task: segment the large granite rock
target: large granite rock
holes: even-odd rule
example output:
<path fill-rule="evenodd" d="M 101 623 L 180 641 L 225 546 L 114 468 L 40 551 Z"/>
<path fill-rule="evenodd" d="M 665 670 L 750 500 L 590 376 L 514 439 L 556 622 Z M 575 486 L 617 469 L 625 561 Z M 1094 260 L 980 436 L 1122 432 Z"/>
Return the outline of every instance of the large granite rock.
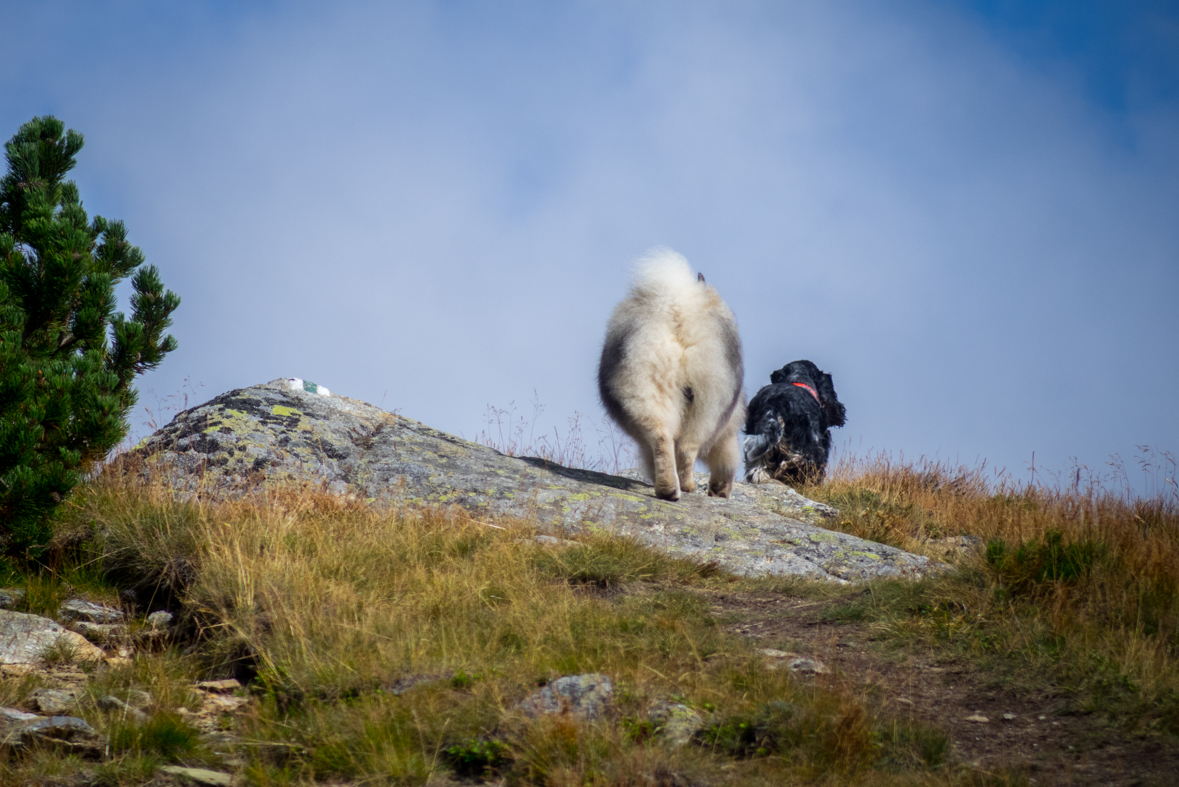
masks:
<path fill-rule="evenodd" d="M 607 532 L 627 535 L 676 555 L 711 561 L 743 575 L 798 575 L 849 581 L 885 576 L 913 576 L 931 568 L 927 558 L 816 526 L 831 510 L 781 485 L 736 485 L 732 499 L 716 499 L 697 491 L 674 503 L 656 499 L 651 486 L 636 479 L 562 467 L 536 458 L 512 458 L 357 400 L 332 395 L 313 383 L 284 378 L 262 385 L 231 391 L 183 413 L 138 446 L 124 464 L 145 473 L 163 473 L 179 491 L 220 499 L 287 487 L 312 486 L 386 505 L 459 505 L 479 515 L 508 515 L 532 518 L 560 533 Z"/>

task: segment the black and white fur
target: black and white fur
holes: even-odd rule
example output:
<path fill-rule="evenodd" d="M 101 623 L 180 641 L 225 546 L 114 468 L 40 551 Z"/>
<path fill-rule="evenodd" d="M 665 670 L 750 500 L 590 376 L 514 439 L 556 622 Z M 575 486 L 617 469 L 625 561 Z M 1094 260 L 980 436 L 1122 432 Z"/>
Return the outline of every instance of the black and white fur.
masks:
<path fill-rule="evenodd" d="M 749 404 L 744 449 L 746 482 L 764 483 L 773 479 L 792 486 L 807 481 L 821 481 L 825 472 L 831 445 L 830 427 L 842 427 L 846 422 L 846 409 L 837 397 L 831 377 L 809 360 L 797 360 L 771 373 L 771 384 L 760 389 Z"/>
<path fill-rule="evenodd" d="M 710 467 L 709 495 L 729 497 L 741 457 L 738 434 L 745 415 L 741 345 L 734 317 L 715 289 L 693 273 L 684 257 L 666 249 L 658 249 L 639 262 L 629 295 L 616 307 L 610 319 L 598 369 L 599 395 L 608 414 L 638 445 L 644 468 L 659 498 L 676 501 L 682 492 L 695 491 L 693 469 L 698 456 Z"/>

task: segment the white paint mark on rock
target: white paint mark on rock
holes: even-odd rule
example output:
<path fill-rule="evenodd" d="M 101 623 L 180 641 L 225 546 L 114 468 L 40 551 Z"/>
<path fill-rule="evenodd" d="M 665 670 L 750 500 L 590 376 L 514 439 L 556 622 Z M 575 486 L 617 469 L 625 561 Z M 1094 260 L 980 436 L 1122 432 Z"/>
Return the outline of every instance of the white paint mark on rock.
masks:
<path fill-rule="evenodd" d="M 290 389 L 325 396 L 331 396 L 330 390 L 324 386 L 298 378 L 287 378 Z"/>

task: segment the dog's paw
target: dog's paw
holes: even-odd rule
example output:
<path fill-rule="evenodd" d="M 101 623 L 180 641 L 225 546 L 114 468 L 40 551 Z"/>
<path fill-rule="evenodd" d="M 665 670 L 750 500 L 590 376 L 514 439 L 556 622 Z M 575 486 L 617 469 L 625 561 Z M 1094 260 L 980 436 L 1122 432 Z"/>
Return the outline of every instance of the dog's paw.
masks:
<path fill-rule="evenodd" d="M 674 502 L 679 500 L 680 496 L 680 491 L 678 487 L 662 490 L 657 487 L 655 491 L 657 498 Z"/>
<path fill-rule="evenodd" d="M 746 483 L 755 484 L 763 484 L 770 483 L 774 481 L 773 477 L 761 466 L 757 466 L 746 474 Z"/>
<path fill-rule="evenodd" d="M 714 497 L 729 498 L 731 494 L 733 486 L 732 480 L 722 485 L 715 485 L 710 484 L 708 491 L 708 495 Z"/>

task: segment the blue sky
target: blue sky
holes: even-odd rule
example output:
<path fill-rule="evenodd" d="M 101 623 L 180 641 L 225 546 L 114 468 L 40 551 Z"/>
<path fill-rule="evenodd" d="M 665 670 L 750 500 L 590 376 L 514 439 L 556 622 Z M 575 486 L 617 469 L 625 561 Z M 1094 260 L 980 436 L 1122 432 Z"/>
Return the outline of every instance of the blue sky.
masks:
<path fill-rule="evenodd" d="M 850 419 L 836 440 L 843 447 L 998 466 L 1024 478 L 1034 451 L 1038 468 L 1062 471 L 1072 459 L 1099 470 L 1114 452 L 1130 459 L 1139 444 L 1179 450 L 1179 309 L 1179 7 L 1174 3 L 1054 2 L 498 3 L 149 3 L 1 3 L 7 36 L 0 54 L 0 131 L 6 138 L 34 114 L 54 114 L 88 138 L 74 175 L 89 211 L 127 221 L 130 235 L 183 300 L 173 329 L 181 348 L 139 383 L 144 406 L 191 388 L 190 402 L 281 376 L 300 376 L 470 438 L 484 428 L 486 405 L 545 403 L 540 429 L 562 428 L 574 411 L 599 418 L 594 373 L 606 318 L 625 290 L 630 263 L 655 244 L 678 249 L 717 286 L 739 318 L 750 393 L 787 361 L 808 357 L 833 374 Z"/>

